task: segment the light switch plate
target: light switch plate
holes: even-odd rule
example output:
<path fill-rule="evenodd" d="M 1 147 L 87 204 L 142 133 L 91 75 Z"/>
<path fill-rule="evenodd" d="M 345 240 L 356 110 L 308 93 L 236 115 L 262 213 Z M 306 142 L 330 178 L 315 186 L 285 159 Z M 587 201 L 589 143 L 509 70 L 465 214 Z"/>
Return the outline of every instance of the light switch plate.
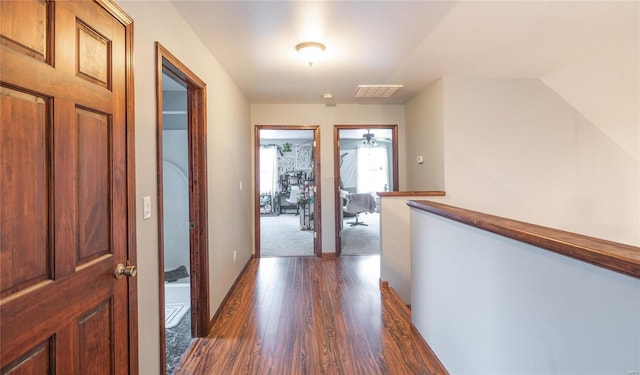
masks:
<path fill-rule="evenodd" d="M 417 163 L 419 164 L 423 164 L 424 160 L 423 156 L 417 156 Z"/>
<path fill-rule="evenodd" d="M 144 196 L 143 199 L 143 219 L 146 220 L 151 218 L 151 197 L 149 196 Z"/>

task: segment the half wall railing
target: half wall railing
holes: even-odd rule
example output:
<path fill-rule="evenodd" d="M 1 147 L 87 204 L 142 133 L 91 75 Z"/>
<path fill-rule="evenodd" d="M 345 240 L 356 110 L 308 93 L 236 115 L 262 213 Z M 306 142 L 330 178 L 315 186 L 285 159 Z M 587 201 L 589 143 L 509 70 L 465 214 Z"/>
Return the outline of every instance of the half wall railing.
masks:
<path fill-rule="evenodd" d="M 640 369 L 640 248 L 486 214 L 431 201 L 413 201 L 406 203 L 410 206 L 412 322 L 450 373 L 479 374 L 637 374 Z"/>

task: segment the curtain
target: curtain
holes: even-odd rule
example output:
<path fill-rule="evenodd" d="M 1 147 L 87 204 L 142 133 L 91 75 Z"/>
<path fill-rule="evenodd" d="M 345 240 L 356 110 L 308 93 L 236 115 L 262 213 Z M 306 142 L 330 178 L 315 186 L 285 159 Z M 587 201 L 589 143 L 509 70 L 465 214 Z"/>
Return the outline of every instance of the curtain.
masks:
<path fill-rule="evenodd" d="M 357 186 L 357 153 L 356 149 L 341 149 L 340 154 L 345 156 L 341 157 L 342 161 L 342 165 L 340 167 L 340 175 L 342 182 L 343 189 L 354 188 Z"/>
<path fill-rule="evenodd" d="M 272 197 L 275 193 L 277 188 L 278 171 L 277 162 L 277 146 L 260 147 L 260 193 L 263 194 L 269 193 Z"/>
<path fill-rule="evenodd" d="M 357 193 L 374 193 L 389 190 L 388 181 L 389 181 L 388 160 L 387 151 L 386 147 L 376 147 L 372 148 L 360 147 L 357 150 Z"/>

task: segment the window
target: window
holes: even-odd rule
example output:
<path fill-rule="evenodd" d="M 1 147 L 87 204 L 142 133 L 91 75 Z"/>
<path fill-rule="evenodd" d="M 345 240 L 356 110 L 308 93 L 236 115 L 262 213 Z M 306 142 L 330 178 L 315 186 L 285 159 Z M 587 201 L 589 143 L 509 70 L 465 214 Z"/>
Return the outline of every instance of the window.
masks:
<path fill-rule="evenodd" d="M 260 147 L 260 193 L 273 195 L 276 191 L 277 163 L 277 150 L 276 146 Z"/>
<path fill-rule="evenodd" d="M 371 148 L 361 147 L 357 149 L 357 193 L 371 193 L 385 191 L 389 190 L 388 181 L 389 181 L 387 147 L 379 147 Z"/>

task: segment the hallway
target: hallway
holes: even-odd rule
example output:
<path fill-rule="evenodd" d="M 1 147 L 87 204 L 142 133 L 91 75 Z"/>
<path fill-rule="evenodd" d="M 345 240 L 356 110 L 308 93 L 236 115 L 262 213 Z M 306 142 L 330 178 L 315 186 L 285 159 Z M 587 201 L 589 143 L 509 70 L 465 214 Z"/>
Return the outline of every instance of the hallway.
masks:
<path fill-rule="evenodd" d="M 409 311 L 389 289 L 379 289 L 379 255 L 369 256 L 264 258 L 252 259 L 226 302 L 222 307 L 208 338 L 195 340 L 177 374 L 411 374 L 446 373 L 422 338 L 410 325 Z"/>

